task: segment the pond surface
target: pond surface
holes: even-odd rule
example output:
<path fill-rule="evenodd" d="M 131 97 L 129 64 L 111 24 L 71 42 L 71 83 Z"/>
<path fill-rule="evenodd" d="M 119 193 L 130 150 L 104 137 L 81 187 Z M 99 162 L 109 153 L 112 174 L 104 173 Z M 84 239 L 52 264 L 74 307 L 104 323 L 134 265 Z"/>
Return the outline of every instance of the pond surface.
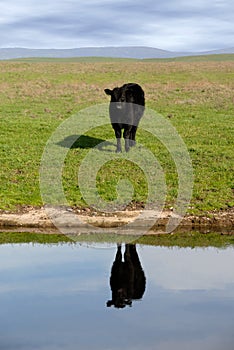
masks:
<path fill-rule="evenodd" d="M 49 350 L 86 350 L 110 350 L 114 349 L 141 350 L 155 349 L 162 350 L 217 350 L 232 350 L 234 346 L 234 251 L 232 246 L 224 249 L 210 248 L 170 248 L 139 245 L 126 247 L 125 264 L 120 262 L 120 250 L 117 246 L 103 247 L 64 243 L 59 245 L 21 244 L 4 244 L 0 246 L 0 349 Z M 110 284 L 111 268 L 112 269 L 112 292 Z M 122 245 L 122 254 L 126 246 Z"/>

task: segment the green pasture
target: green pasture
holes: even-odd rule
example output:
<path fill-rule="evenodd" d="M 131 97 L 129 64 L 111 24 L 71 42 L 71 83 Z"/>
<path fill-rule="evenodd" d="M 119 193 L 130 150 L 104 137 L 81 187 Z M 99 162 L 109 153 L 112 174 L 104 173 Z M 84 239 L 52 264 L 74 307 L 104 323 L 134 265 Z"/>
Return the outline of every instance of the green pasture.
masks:
<path fill-rule="evenodd" d="M 104 88 L 119 86 L 126 82 L 137 82 L 144 88 L 146 96 L 146 106 L 160 114 L 173 125 L 184 141 L 192 161 L 194 176 L 193 196 L 188 211 L 197 214 L 217 210 L 225 210 L 234 206 L 234 185 L 233 181 L 234 165 L 234 64 L 233 57 L 227 58 L 220 55 L 219 59 L 201 60 L 181 59 L 163 61 L 143 60 L 90 59 L 86 60 L 42 60 L 0 61 L 0 128 L 1 132 L 0 147 L 1 166 L 0 171 L 0 210 L 14 210 L 24 205 L 42 206 L 39 184 L 39 173 L 41 158 L 47 141 L 61 123 L 85 108 L 108 102 L 108 98 L 104 93 Z M 62 175 L 64 190 L 68 203 L 75 207 L 83 207 L 87 206 L 78 185 L 77 172 L 82 161 L 93 147 L 100 141 L 111 139 L 114 135 L 110 124 L 100 127 L 91 129 L 72 145 L 65 160 Z M 128 179 L 132 184 L 133 190 L 132 206 L 144 205 L 147 195 L 147 182 L 144 173 L 133 163 L 124 159 L 115 159 L 102 166 L 97 176 L 97 190 L 102 199 L 111 203 L 117 196 L 116 188 L 120 179 Z M 136 139 L 153 153 L 164 172 L 167 186 L 166 208 L 174 207 L 178 189 L 178 177 L 173 159 L 162 143 L 144 130 L 139 129 Z M 101 152 L 114 152 L 115 146 L 111 144 L 108 150 L 95 149 L 98 158 Z M 137 145 L 130 153 L 142 152 Z M 73 134 L 79 134 L 79 125 L 77 125 Z M 65 147 L 61 139 L 61 150 Z"/>
<path fill-rule="evenodd" d="M 196 231 L 186 232 L 178 232 L 171 235 L 167 235 L 163 234 L 159 235 L 147 235 L 136 238 L 132 236 L 132 243 L 136 244 L 140 244 L 155 246 L 188 248 L 207 247 L 226 248 L 230 246 L 234 246 L 234 235 L 222 235 L 219 233 L 212 233 L 212 232 L 204 234 Z M 33 233 L 13 232 L 0 232 L 0 245 L 5 244 L 18 244 L 27 243 L 51 245 L 60 244 L 83 244 L 87 246 L 102 243 L 110 244 L 125 243 L 126 236 L 120 235 L 111 235 L 103 233 L 104 234 L 90 234 L 92 235 L 83 234 L 73 237 L 60 234 Z M 128 235 L 128 242 L 131 237 Z"/>

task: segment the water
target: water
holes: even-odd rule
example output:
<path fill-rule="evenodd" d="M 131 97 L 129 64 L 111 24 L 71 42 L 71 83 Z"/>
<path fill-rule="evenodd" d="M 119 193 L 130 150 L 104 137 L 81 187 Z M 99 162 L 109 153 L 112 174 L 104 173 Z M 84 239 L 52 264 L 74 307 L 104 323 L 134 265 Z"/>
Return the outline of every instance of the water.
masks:
<path fill-rule="evenodd" d="M 225 249 L 209 248 L 183 249 L 177 248 L 153 247 L 138 245 L 136 247 L 143 271 L 138 269 L 136 274 L 141 275 L 141 283 L 146 279 L 145 287 L 141 287 L 141 299 L 134 300 L 128 295 L 125 307 L 107 306 L 107 302 L 113 299 L 110 284 L 111 268 L 117 252 L 117 245 L 106 249 L 76 244 L 49 245 L 29 244 L 0 245 L 0 350 L 58 350 L 62 349 L 71 350 L 84 349 L 107 350 L 123 349 L 134 350 L 152 349 L 167 350 L 198 350 L 234 350 L 234 249 L 230 247 Z M 124 254 L 124 244 L 121 250 Z M 122 271 L 128 267 L 122 267 Z"/>

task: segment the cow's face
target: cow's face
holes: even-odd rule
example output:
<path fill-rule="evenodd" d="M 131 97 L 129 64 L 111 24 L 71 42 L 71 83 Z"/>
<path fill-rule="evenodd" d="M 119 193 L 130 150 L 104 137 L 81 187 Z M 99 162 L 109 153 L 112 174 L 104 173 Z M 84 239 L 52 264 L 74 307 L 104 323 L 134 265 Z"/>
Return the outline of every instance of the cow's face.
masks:
<path fill-rule="evenodd" d="M 106 94 L 111 96 L 111 102 L 116 103 L 116 107 L 117 109 L 121 109 L 124 107 L 124 103 L 127 102 L 131 102 L 131 92 L 129 89 L 125 88 L 119 88 L 117 87 L 112 90 L 108 89 L 106 89 L 104 90 Z"/>
<path fill-rule="evenodd" d="M 127 305 L 130 306 L 132 305 L 132 299 L 127 296 L 127 293 L 126 288 L 121 288 L 117 290 L 116 290 L 114 294 L 116 294 L 115 295 L 114 299 L 108 301 L 107 303 L 107 307 L 109 307 L 113 305 L 117 308 L 125 308 Z"/>

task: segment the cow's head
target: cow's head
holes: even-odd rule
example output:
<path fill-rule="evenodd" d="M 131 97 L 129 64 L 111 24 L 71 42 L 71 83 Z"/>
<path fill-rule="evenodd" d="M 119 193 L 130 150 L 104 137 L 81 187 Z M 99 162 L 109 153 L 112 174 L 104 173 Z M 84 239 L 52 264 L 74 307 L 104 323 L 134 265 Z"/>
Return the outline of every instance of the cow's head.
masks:
<path fill-rule="evenodd" d="M 111 102 L 116 103 L 116 108 L 119 109 L 125 108 L 124 107 L 125 103 L 134 103 L 133 95 L 134 93 L 131 88 L 128 84 L 125 84 L 125 85 L 119 88 L 119 87 L 114 88 L 113 90 L 107 89 L 104 90 L 107 95 L 111 96 Z"/>
<path fill-rule="evenodd" d="M 126 288 L 122 287 L 115 291 L 112 295 L 112 300 L 110 300 L 106 303 L 107 307 L 114 305 L 114 307 L 119 308 L 123 308 L 128 305 L 128 306 L 132 306 L 132 299 L 126 294 L 128 294 Z"/>
<path fill-rule="evenodd" d="M 104 90 L 107 95 L 111 96 L 111 101 L 112 103 L 116 103 L 116 105 L 115 105 L 117 109 L 122 109 L 124 101 L 125 103 L 126 101 L 126 99 L 121 87 L 119 88 L 117 87 L 112 90 L 108 89 L 106 89 Z"/>

